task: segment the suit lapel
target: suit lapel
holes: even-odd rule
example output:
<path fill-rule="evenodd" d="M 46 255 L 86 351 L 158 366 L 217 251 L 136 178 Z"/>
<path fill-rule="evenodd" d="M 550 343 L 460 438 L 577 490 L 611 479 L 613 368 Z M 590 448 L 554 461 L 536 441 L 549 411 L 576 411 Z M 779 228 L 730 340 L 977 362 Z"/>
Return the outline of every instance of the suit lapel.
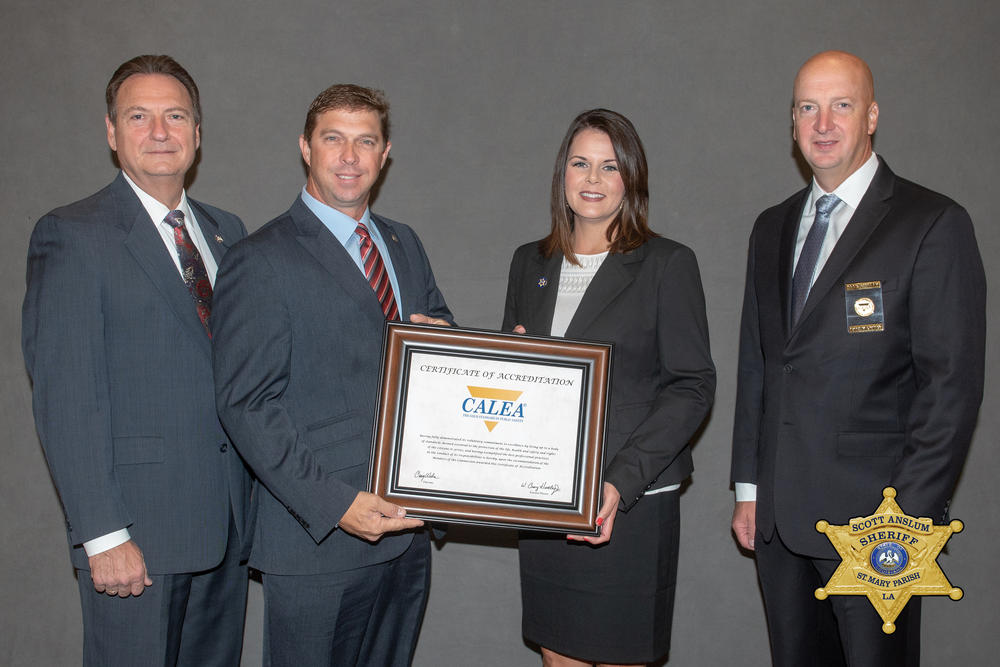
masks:
<path fill-rule="evenodd" d="M 298 197 L 289 212 L 297 228 L 297 240 L 332 277 L 340 288 L 357 304 L 359 312 L 365 314 L 379 322 L 384 322 L 385 318 L 375 294 L 344 247 L 338 240 Z"/>
<path fill-rule="evenodd" d="M 578 307 L 566 330 L 566 337 L 582 337 L 600 313 L 611 304 L 614 300 L 635 278 L 636 272 L 646 254 L 646 245 L 623 254 L 609 254 L 602 263 L 586 290 Z"/>
<path fill-rule="evenodd" d="M 210 341 L 200 320 L 193 300 L 171 257 L 167 253 L 164 243 L 149 215 L 127 183 L 120 175 L 120 185 L 117 189 L 116 195 L 121 203 L 119 219 L 119 225 L 126 230 L 124 245 L 147 276 L 155 289 L 164 299 L 169 307 L 184 326 L 199 342 L 207 354 L 211 353 Z"/>
<path fill-rule="evenodd" d="M 877 227 L 885 217 L 890 208 L 888 201 L 891 196 L 894 176 L 882 160 L 872 182 L 830 256 L 817 277 L 810 291 L 799 320 L 800 324 L 808 318 L 817 305 L 837 283 L 857 254 Z"/>
<path fill-rule="evenodd" d="M 189 197 L 188 201 L 195 214 L 196 219 L 198 223 L 206 243 L 209 247 L 215 260 L 217 267 L 221 261 L 224 254 L 231 244 L 240 239 L 224 239 L 219 225 L 203 206 Z"/>
<path fill-rule="evenodd" d="M 523 306 L 517 309 L 528 316 L 525 321 L 514 323 L 523 325 L 530 334 L 550 335 L 561 270 L 563 255 L 557 251 L 548 258 L 544 258 L 540 253 L 532 257 L 533 265 L 528 270 L 525 282 L 524 293 L 522 294 Z"/>
<path fill-rule="evenodd" d="M 778 279 L 781 314 L 786 339 L 791 329 L 791 287 L 795 247 L 799 224 L 803 210 L 810 188 L 806 187 L 786 210 L 780 233 L 778 265 Z"/>

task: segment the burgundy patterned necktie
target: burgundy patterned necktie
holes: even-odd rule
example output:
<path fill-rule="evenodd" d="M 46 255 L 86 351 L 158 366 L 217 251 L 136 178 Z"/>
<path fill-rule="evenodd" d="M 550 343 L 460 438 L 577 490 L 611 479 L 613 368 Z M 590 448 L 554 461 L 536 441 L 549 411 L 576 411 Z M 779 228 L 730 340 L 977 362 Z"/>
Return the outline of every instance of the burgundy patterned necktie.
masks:
<path fill-rule="evenodd" d="M 360 253 L 365 275 L 381 305 L 383 313 L 388 320 L 397 320 L 399 315 L 389 276 L 378 249 L 375 245 L 366 226 L 360 222 L 355 231 L 360 239 Z"/>
<path fill-rule="evenodd" d="M 197 313 L 210 339 L 211 335 L 209 320 L 211 310 L 213 291 L 204 263 L 184 224 L 184 213 L 179 210 L 173 210 L 168 213 L 164 219 L 173 229 L 174 238 L 182 271 L 182 276 L 189 291 L 196 304 Z"/>

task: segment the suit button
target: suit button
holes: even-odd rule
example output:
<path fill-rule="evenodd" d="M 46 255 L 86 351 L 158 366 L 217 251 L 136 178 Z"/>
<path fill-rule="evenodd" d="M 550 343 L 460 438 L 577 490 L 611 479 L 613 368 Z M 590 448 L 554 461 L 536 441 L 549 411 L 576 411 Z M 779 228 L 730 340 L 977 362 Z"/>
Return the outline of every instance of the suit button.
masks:
<path fill-rule="evenodd" d="M 228 444 L 226 443 L 222 443 L 219 448 L 220 452 L 224 453 L 226 452 L 228 448 Z"/>
<path fill-rule="evenodd" d="M 784 373 L 788 374 L 792 372 L 794 369 L 792 365 L 790 364 L 784 364 L 783 369 Z"/>

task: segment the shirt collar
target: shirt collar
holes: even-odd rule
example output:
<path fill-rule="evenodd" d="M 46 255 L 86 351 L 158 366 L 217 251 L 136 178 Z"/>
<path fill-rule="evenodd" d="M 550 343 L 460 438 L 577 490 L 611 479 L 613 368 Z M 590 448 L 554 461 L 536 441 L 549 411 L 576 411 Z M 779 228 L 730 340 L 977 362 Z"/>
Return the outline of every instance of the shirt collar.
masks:
<path fill-rule="evenodd" d="M 168 213 L 172 210 L 144 191 L 122 170 L 122 174 L 129 185 L 135 193 L 146 211 L 154 223 L 158 224 L 162 222 Z M 181 199 L 177 209 L 184 213 L 185 219 L 189 224 L 193 224 L 193 219 L 188 201 L 186 195 L 186 190 L 182 190 Z"/>
<path fill-rule="evenodd" d="M 832 193 L 853 209 L 857 208 L 870 185 L 878 168 L 878 157 L 873 151 L 868 160 L 837 187 Z M 823 190 L 813 177 L 812 184 L 810 210 L 814 207 L 814 202 L 827 193 Z"/>
<path fill-rule="evenodd" d="M 301 197 L 304 203 L 334 235 L 342 245 L 346 245 L 352 238 L 359 222 L 365 224 L 373 238 L 381 239 L 376 227 L 372 224 L 370 210 L 367 206 L 359 221 L 331 207 L 314 197 L 303 187 L 301 193 Z"/>

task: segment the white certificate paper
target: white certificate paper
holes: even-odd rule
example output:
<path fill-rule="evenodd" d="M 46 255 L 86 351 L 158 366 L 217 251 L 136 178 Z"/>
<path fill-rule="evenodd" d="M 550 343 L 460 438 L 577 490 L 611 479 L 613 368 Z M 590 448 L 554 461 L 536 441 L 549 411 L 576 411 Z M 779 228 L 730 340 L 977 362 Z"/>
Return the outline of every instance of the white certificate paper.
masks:
<path fill-rule="evenodd" d="M 413 351 L 409 360 L 396 481 L 397 487 L 457 493 L 473 498 L 479 496 L 543 501 L 548 504 L 571 503 L 575 497 L 578 446 L 583 419 L 581 408 L 585 376 L 582 367 Z"/>

